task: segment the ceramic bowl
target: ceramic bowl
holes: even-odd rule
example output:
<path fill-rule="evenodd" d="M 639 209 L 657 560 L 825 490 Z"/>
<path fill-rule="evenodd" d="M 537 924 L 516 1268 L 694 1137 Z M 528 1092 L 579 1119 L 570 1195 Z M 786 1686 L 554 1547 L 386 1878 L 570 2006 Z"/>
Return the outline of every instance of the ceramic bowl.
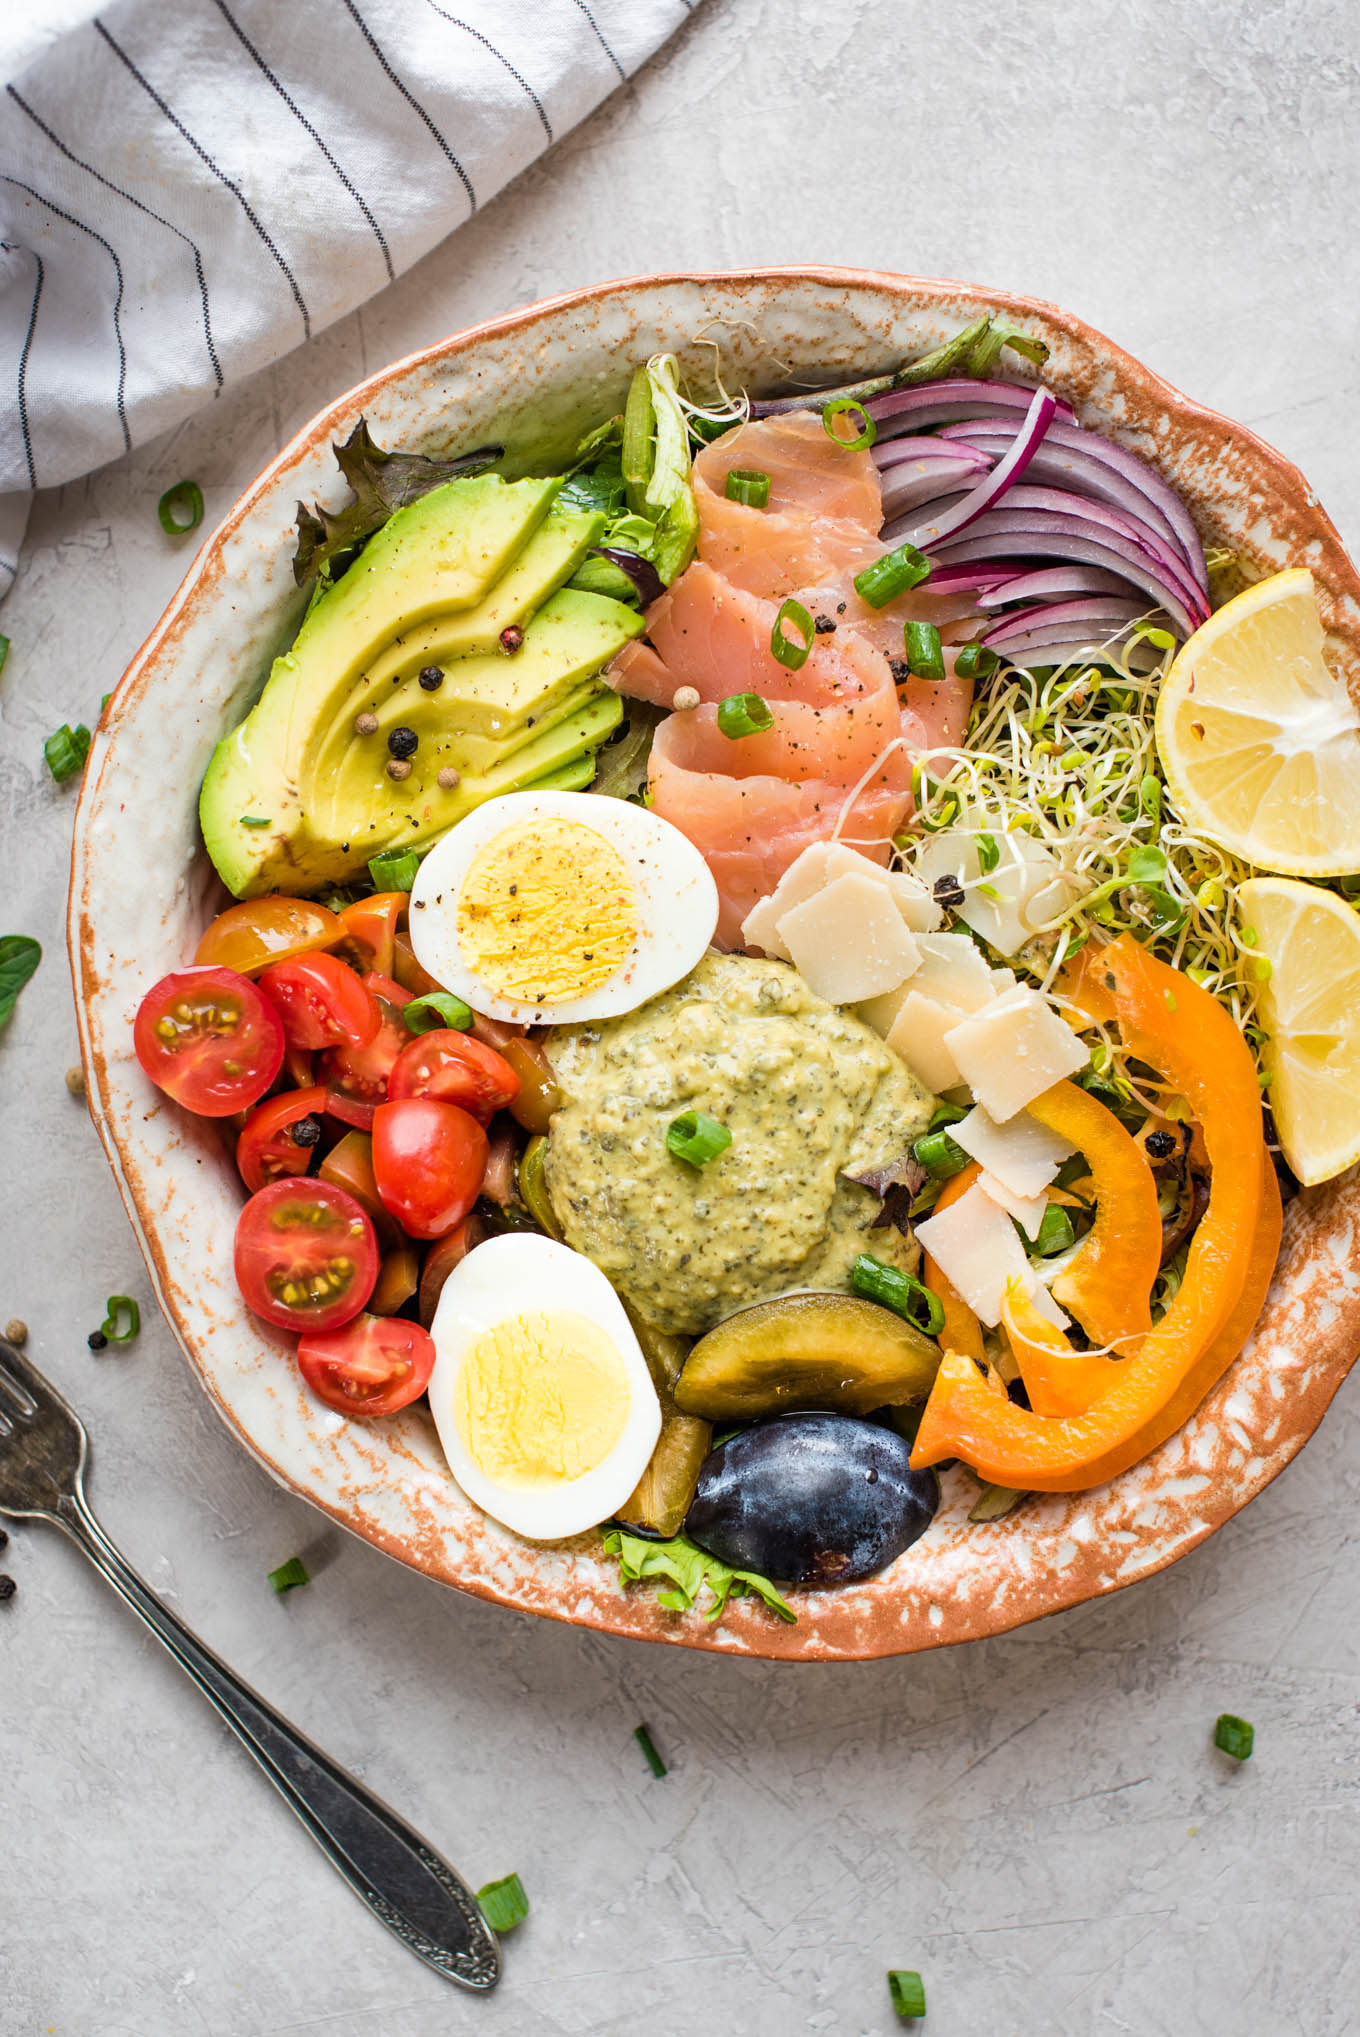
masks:
<path fill-rule="evenodd" d="M 69 940 L 91 1108 L 161 1302 L 189 1359 L 225 1420 L 275 1478 L 393 1557 L 449 1585 L 516 1608 L 624 1635 L 728 1653 L 809 1660 L 875 1657 L 986 1636 L 1139 1580 L 1185 1554 L 1258 1493 L 1308 1439 L 1360 1347 L 1360 1185 L 1353 1174 L 1290 1203 L 1276 1282 L 1248 1348 L 1193 1419 L 1150 1458 L 1108 1486 L 1082 1495 L 1037 1498 L 997 1525 L 967 1524 L 974 1483 L 957 1469 L 945 1475 L 942 1509 L 928 1534 L 882 1575 L 855 1587 L 797 1594 L 798 1624 L 782 1625 L 752 1601 L 734 1605 L 719 1625 L 659 1609 L 650 1591 L 622 1593 L 595 1536 L 556 1546 L 531 1546 L 481 1515 L 452 1484 L 424 1411 L 364 1424 L 327 1411 L 302 1388 L 287 1340 L 254 1320 L 236 1294 L 229 1249 L 242 1193 L 218 1130 L 185 1115 L 145 1081 L 131 1052 L 132 1019 L 144 990 L 189 957 L 222 895 L 196 831 L 196 790 L 215 741 L 241 717 L 301 612 L 290 564 L 297 499 L 344 499 L 330 448 L 364 415 L 380 444 L 444 451 L 500 440 L 519 459 L 569 453 L 581 431 L 619 409 L 634 363 L 670 348 L 694 371 L 719 365 L 729 386 L 771 387 L 792 373 L 831 382 L 866 375 L 936 343 L 985 310 L 998 311 L 1049 343 L 1047 379 L 1091 423 L 1156 463 L 1189 503 L 1206 543 L 1233 547 L 1257 574 L 1297 563 L 1311 567 L 1338 661 L 1360 695 L 1360 580 L 1301 475 L 1249 432 L 1186 399 L 1094 330 L 1054 306 L 959 284 L 837 269 L 637 279 L 598 286 L 499 318 L 387 368 L 321 412 L 254 481 L 210 539 L 118 687 L 93 742 L 75 826 Z"/>

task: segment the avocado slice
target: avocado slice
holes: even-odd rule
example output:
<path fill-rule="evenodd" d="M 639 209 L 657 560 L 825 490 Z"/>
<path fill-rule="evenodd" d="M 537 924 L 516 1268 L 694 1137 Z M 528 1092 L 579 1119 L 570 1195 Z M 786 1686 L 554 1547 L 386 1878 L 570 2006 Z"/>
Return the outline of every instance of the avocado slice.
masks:
<path fill-rule="evenodd" d="M 559 479 L 508 482 L 486 474 L 450 483 L 396 513 L 340 581 L 313 604 L 290 651 L 276 660 L 256 708 L 213 754 L 200 796 L 200 817 L 208 851 L 228 887 L 239 897 L 342 881 L 382 847 L 429 839 L 494 791 L 516 789 L 544 771 L 561 769 L 618 723 L 617 711 L 588 721 L 594 736 L 580 734 L 584 709 L 599 705 L 598 671 L 644 625 L 636 612 L 612 600 L 557 592 L 600 533 L 598 514 L 554 505 Z M 388 776 L 386 736 L 396 725 L 414 728 L 421 742 L 405 782 Z M 499 648 L 500 633 L 513 621 L 525 629 L 524 647 L 512 657 Z M 564 733 L 548 757 L 521 757 L 561 721 Z M 447 673 L 438 692 L 420 689 L 416 674 L 433 662 Z M 435 785 L 437 769 L 452 764 L 464 781 L 449 792 Z M 353 726 L 361 712 L 378 715 L 379 733 L 360 739 Z"/>

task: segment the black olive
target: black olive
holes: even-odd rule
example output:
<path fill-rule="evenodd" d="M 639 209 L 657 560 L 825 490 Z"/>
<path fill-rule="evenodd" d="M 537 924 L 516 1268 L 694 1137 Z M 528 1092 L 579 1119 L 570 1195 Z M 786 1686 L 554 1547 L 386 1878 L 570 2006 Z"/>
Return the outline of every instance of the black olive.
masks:
<path fill-rule="evenodd" d="M 428 665 L 421 669 L 418 675 L 418 682 L 422 689 L 429 691 L 438 690 L 444 682 L 445 674 L 442 668 L 434 665 Z"/>
<path fill-rule="evenodd" d="M 934 880 L 933 895 L 936 902 L 947 909 L 957 909 L 964 901 L 965 894 L 963 886 L 957 876 L 952 874 L 945 874 Z"/>
<path fill-rule="evenodd" d="M 300 1147 L 311 1147 L 320 1141 L 322 1128 L 317 1117 L 307 1115 L 295 1122 L 290 1129 L 291 1141 Z"/>
<path fill-rule="evenodd" d="M 419 739 L 415 730 L 405 726 L 398 726 L 391 731 L 387 740 L 387 746 L 391 755 L 398 760 L 408 759 L 417 751 Z"/>

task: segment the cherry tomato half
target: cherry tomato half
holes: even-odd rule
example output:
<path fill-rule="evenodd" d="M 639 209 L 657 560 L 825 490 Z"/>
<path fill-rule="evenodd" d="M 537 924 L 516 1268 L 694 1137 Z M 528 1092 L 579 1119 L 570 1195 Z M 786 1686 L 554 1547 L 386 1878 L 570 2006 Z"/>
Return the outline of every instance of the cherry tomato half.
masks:
<path fill-rule="evenodd" d="M 404 892 L 385 892 L 358 900 L 343 909 L 340 915 L 350 941 L 362 954 L 364 968 L 392 977 L 394 971 L 394 945 L 399 921 L 409 908 L 409 894 Z"/>
<path fill-rule="evenodd" d="M 304 1379 L 313 1392 L 331 1408 L 365 1419 L 390 1414 L 412 1403 L 426 1388 L 435 1362 L 436 1348 L 428 1332 L 415 1322 L 364 1313 L 337 1332 L 304 1335 L 298 1346 L 298 1362 Z"/>
<path fill-rule="evenodd" d="M 375 1106 L 387 1100 L 390 1072 L 412 1036 L 401 1019 L 401 1009 L 410 999 L 410 993 L 375 971 L 363 978 L 364 986 L 377 1001 L 381 1022 L 376 1036 L 364 1046 L 335 1046 L 323 1053 L 319 1072 L 328 1089 L 327 1113 L 363 1131 L 371 1128 Z"/>
<path fill-rule="evenodd" d="M 306 1174 L 321 1129 L 316 1121 L 325 1109 L 325 1091 L 320 1085 L 286 1092 L 259 1104 L 248 1117 L 237 1141 L 236 1156 L 238 1168 L 248 1189 L 254 1193 L 271 1181 Z M 308 1126 L 312 1135 L 298 1140 L 294 1135 L 295 1127 Z"/>
<path fill-rule="evenodd" d="M 258 987 L 278 1009 L 289 1044 L 311 1051 L 336 1046 L 362 1047 L 375 1039 L 382 1020 L 377 1002 L 354 971 L 331 954 L 314 952 L 268 966 L 258 977 Z"/>
<path fill-rule="evenodd" d="M 385 1254 L 369 1304 L 371 1314 L 383 1316 L 394 1315 L 418 1292 L 420 1274 L 420 1259 L 416 1247 L 408 1242 Z"/>
<path fill-rule="evenodd" d="M 389 1079 L 389 1100 L 424 1096 L 455 1104 L 486 1125 L 496 1110 L 513 1103 L 520 1091 L 520 1078 L 502 1055 L 465 1032 L 442 1027 L 413 1038 L 400 1054 Z"/>
<path fill-rule="evenodd" d="M 375 1109 L 372 1136 L 375 1179 L 384 1204 L 411 1237 L 438 1238 L 467 1217 L 480 1189 L 489 1151 L 486 1133 L 473 1117 L 453 1104 L 422 1097 L 381 1104 Z"/>
<path fill-rule="evenodd" d="M 318 1168 L 318 1178 L 330 1182 L 355 1198 L 373 1220 L 382 1248 L 387 1251 L 398 1241 L 398 1233 L 379 1196 L 373 1172 L 371 1137 L 358 1129 L 346 1132 L 328 1152 Z M 330 1109 L 329 1094 L 323 1091 L 326 1096 L 326 1110 Z"/>
<path fill-rule="evenodd" d="M 336 914 L 310 900 L 274 895 L 237 903 L 218 916 L 204 933 L 195 956 L 195 964 L 225 966 L 250 976 L 272 963 L 312 950 L 330 948 L 345 935 L 344 924 Z"/>
<path fill-rule="evenodd" d="M 134 1025 L 134 1049 L 146 1075 L 177 1102 L 204 1117 L 227 1117 L 257 1102 L 277 1077 L 284 1055 L 284 1032 L 276 1011 L 245 976 L 224 967 L 195 967 L 165 976 L 143 998 Z"/>
<path fill-rule="evenodd" d="M 536 1041 L 523 1038 L 507 1040 L 501 1050 L 503 1057 L 519 1079 L 519 1094 L 510 1101 L 511 1114 L 523 1128 L 535 1134 L 546 1134 L 552 1116 L 564 1099 L 545 1049 Z"/>
<path fill-rule="evenodd" d="M 446 1236 L 433 1242 L 427 1251 L 422 1269 L 418 1294 L 418 1312 L 421 1323 L 427 1328 L 431 1325 L 445 1282 L 453 1269 L 473 1247 L 483 1241 L 485 1230 L 480 1218 L 472 1214 Z"/>
<path fill-rule="evenodd" d="M 398 931 L 394 939 L 392 966 L 390 972 L 411 996 L 427 995 L 441 990 L 443 986 L 423 968 L 416 959 L 408 932 Z"/>
<path fill-rule="evenodd" d="M 298 1331 L 331 1330 L 357 1315 L 367 1302 L 377 1277 L 379 1257 L 373 1223 L 355 1199 L 333 1185 L 315 1178 L 296 1182 L 284 1179 L 266 1185 L 247 1201 L 236 1227 L 234 1256 L 237 1285 L 250 1309 L 277 1327 Z"/>

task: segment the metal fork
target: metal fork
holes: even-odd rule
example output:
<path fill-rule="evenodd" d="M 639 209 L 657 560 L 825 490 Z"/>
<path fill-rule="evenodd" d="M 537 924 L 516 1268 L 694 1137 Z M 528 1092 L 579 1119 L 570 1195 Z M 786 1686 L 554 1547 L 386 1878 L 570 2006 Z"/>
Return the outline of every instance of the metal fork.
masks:
<path fill-rule="evenodd" d="M 169 1610 L 127 1563 L 95 1518 L 83 1491 L 90 1439 L 78 1416 L 45 1377 L 7 1340 L 0 1338 L 0 1516 L 50 1522 L 64 1531 L 164 1645 L 239 1738 L 343 1877 L 376 1916 L 406 1947 L 443 1976 L 476 1992 L 492 1989 L 500 1977 L 500 1948 L 467 1886 L 418 1834 L 254 1693 Z"/>

